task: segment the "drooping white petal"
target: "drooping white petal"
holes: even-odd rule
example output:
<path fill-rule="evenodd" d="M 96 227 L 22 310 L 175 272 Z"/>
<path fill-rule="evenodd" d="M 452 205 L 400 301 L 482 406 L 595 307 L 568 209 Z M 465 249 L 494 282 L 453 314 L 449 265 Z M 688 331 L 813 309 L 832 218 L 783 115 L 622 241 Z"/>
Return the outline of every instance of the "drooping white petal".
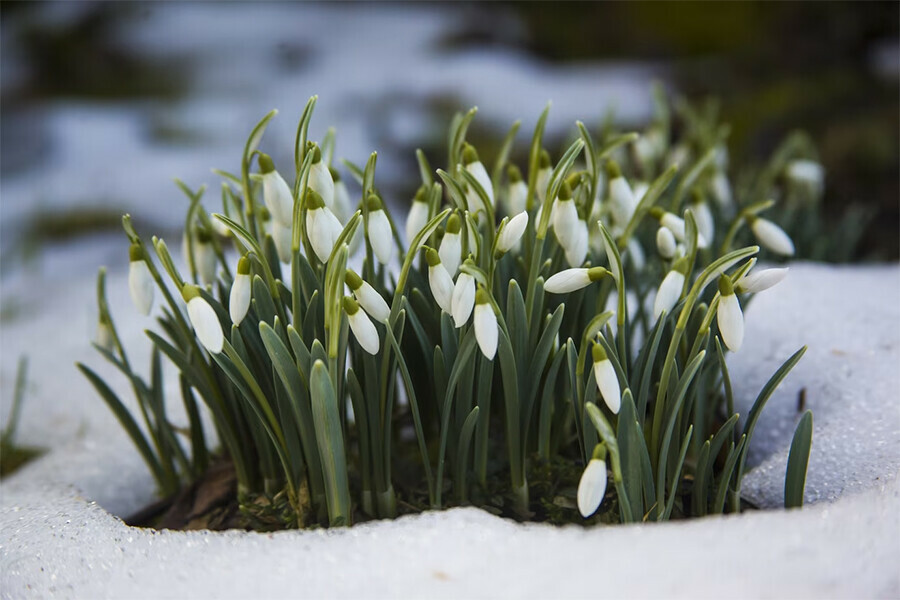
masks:
<path fill-rule="evenodd" d="M 776 268 L 753 270 L 742 278 L 738 283 L 739 291 L 746 293 L 757 293 L 770 288 L 777 284 L 785 278 L 790 269 L 786 268 Z"/>
<path fill-rule="evenodd" d="M 511 214 L 516 214 L 520 213 L 526 209 L 526 205 L 528 186 L 524 181 L 520 180 L 509 185 L 508 202 L 507 210 Z"/>
<path fill-rule="evenodd" d="M 580 514 L 586 519 L 597 511 L 605 495 L 607 484 L 607 467 L 605 461 L 598 459 L 591 459 L 584 471 L 579 482 L 577 493 L 577 503 Z"/>
<path fill-rule="evenodd" d="M 674 235 L 671 230 L 664 226 L 662 226 L 657 230 L 656 239 L 657 249 L 661 257 L 665 259 L 670 259 L 675 255 L 676 245 L 676 241 Z"/>
<path fill-rule="evenodd" d="M 324 161 L 320 161 L 312 164 L 310 168 L 308 183 L 309 187 L 320 195 L 326 206 L 329 210 L 334 210 L 335 186 L 332 176 L 327 166 Z"/>
<path fill-rule="evenodd" d="M 451 302 L 452 314 L 456 328 L 462 327 L 468 320 L 472 312 L 475 300 L 475 295 L 476 289 L 474 279 L 472 276 L 466 273 L 460 273 L 457 279 L 452 296 Z"/>
<path fill-rule="evenodd" d="M 497 242 L 497 248 L 500 252 L 505 253 L 516 246 L 520 240 L 528 224 L 528 213 L 523 210 L 510 219 L 499 235 Z"/>
<path fill-rule="evenodd" d="M 588 247 L 588 232 L 587 225 L 584 221 L 578 220 L 567 245 L 564 246 L 565 255 L 567 262 L 570 267 L 580 267 L 584 262 L 587 255 Z"/>
<path fill-rule="evenodd" d="M 484 191 L 489 200 L 492 205 L 494 204 L 493 189 L 491 180 L 481 160 L 469 163 L 465 166 L 466 170 L 473 176 Z M 475 200 L 476 204 L 475 211 L 470 206 L 469 210 L 475 212 L 484 209 L 480 197 L 474 189 L 469 191 L 475 195 Z"/>
<path fill-rule="evenodd" d="M 684 219 L 666 211 L 660 219 L 660 224 L 672 231 L 676 239 L 681 242 L 686 242 L 686 227 Z M 701 248 L 705 248 L 709 245 L 706 238 L 700 231 L 698 226 L 697 246 Z"/>
<path fill-rule="evenodd" d="M 393 239 L 390 223 L 384 211 L 380 209 L 369 213 L 368 222 L 368 238 L 376 257 L 381 264 L 386 264 L 390 262 L 393 254 Z"/>
<path fill-rule="evenodd" d="M 664 311 L 669 314 L 677 303 L 680 298 L 685 279 L 683 274 L 675 270 L 671 270 L 666 276 L 658 289 L 654 304 L 653 315 L 657 320 Z"/>
<path fill-rule="evenodd" d="M 352 203 L 346 185 L 342 180 L 334 181 L 334 213 L 341 223 L 346 223 L 354 212 Z"/>
<path fill-rule="evenodd" d="M 358 310 L 353 314 L 348 314 L 348 321 L 350 328 L 361 347 L 368 353 L 374 355 L 378 353 L 380 346 L 380 339 L 377 331 L 374 325 L 364 310 Z"/>
<path fill-rule="evenodd" d="M 571 199 L 564 200 L 558 199 L 555 204 L 556 210 L 555 215 L 551 215 L 554 222 L 554 232 L 561 246 L 566 247 L 571 241 L 579 220 L 574 201 Z"/>
<path fill-rule="evenodd" d="M 825 174 L 823 166 L 818 162 L 806 159 L 798 159 L 790 162 L 786 168 L 786 173 L 789 179 L 796 183 L 808 186 L 818 193 L 823 187 Z"/>
<path fill-rule="evenodd" d="M 447 232 L 444 236 L 441 241 L 438 252 L 442 263 L 451 276 L 455 276 L 461 261 L 462 246 L 460 233 L 451 233 Z"/>
<path fill-rule="evenodd" d="M 593 369 L 596 382 L 602 397 L 607 406 L 613 414 L 618 414 L 621 403 L 621 397 L 620 388 L 617 376 L 610 360 L 607 358 L 593 364 Z"/>
<path fill-rule="evenodd" d="M 316 255 L 321 262 L 327 262 L 333 248 L 333 243 L 332 226 L 327 214 L 327 208 L 323 207 L 314 209 L 308 211 L 306 220 L 307 232 L 310 242 Z"/>
<path fill-rule="evenodd" d="M 714 175 L 710 182 L 710 191 L 712 196 L 720 208 L 724 210 L 730 210 L 733 196 L 730 182 L 726 174 L 721 171 L 717 171 Z"/>
<path fill-rule="evenodd" d="M 292 251 L 292 228 L 283 226 L 280 222 L 275 221 L 272 226 L 272 235 L 278 257 L 282 263 L 290 263 Z"/>
<path fill-rule="evenodd" d="M 548 167 L 546 168 L 541 168 L 538 172 L 536 178 L 536 185 L 535 189 L 537 197 L 542 205 L 547 195 L 550 178 L 553 171 Z"/>
<path fill-rule="evenodd" d="M 452 278 L 445 267 L 442 263 L 429 267 L 429 282 L 432 293 L 439 307 L 448 314 L 452 314 L 452 300 L 454 289 L 454 284 Z"/>
<path fill-rule="evenodd" d="M 217 257 L 215 252 L 211 243 L 196 240 L 194 244 L 194 251 L 196 268 L 203 284 L 212 284 L 216 278 L 216 271 Z"/>
<path fill-rule="evenodd" d="M 353 292 L 359 304 L 367 313 L 380 322 L 386 322 L 390 315 L 390 309 L 382 296 L 367 282 L 363 281 L 361 286 Z"/>
<path fill-rule="evenodd" d="M 414 201 L 407 216 L 406 225 L 407 244 L 411 244 L 415 236 L 427 225 L 429 209 L 427 202 Z"/>
<path fill-rule="evenodd" d="M 229 303 L 229 312 L 232 322 L 236 325 L 240 325 L 247 313 L 251 302 L 251 278 L 249 274 L 237 274 L 234 279 L 230 294 Z"/>
<path fill-rule="evenodd" d="M 291 189 L 281 175 L 276 171 L 272 171 L 262 175 L 264 202 L 273 218 L 284 226 L 291 226 L 293 218 L 293 205 L 294 203 Z"/>
<path fill-rule="evenodd" d="M 795 251 L 794 245 L 790 237 L 777 225 L 771 221 L 763 218 L 755 218 L 751 224 L 751 228 L 758 241 L 762 246 L 775 253 L 786 256 L 792 256 Z"/>
<path fill-rule="evenodd" d="M 136 260 L 130 262 L 128 279 L 130 295 L 135 306 L 140 313 L 144 315 L 149 315 L 152 306 L 154 294 L 154 282 L 148 266 L 144 260 Z"/>
<path fill-rule="evenodd" d="M 728 348 L 733 352 L 737 352 L 742 344 L 744 333 L 744 322 L 741 308 L 736 294 L 732 293 L 720 297 L 717 313 L 717 321 L 722 338 Z"/>
<path fill-rule="evenodd" d="M 571 268 L 552 275 L 544 284 L 544 288 L 546 292 L 558 294 L 569 293 L 581 289 L 590 285 L 591 281 L 587 268 Z"/>
<path fill-rule="evenodd" d="M 715 226 L 713 214 L 709 206 L 706 202 L 696 202 L 691 204 L 691 209 L 694 215 L 699 235 L 703 237 L 705 241 L 710 241 L 714 239 L 715 231 Z"/>
<path fill-rule="evenodd" d="M 484 356 L 490 360 L 493 359 L 496 353 L 498 341 L 498 332 L 497 319 L 492 307 L 489 303 L 480 303 L 475 305 L 474 312 L 474 324 L 476 340 Z"/>
<path fill-rule="evenodd" d="M 188 302 L 187 307 L 189 319 L 201 344 L 211 353 L 221 353 L 224 343 L 224 335 L 216 313 L 206 300 L 199 296 L 195 296 Z"/>
<path fill-rule="evenodd" d="M 102 320 L 98 322 L 95 340 L 96 344 L 107 351 L 112 352 L 114 348 L 114 343 L 112 330 L 108 323 Z"/>
<path fill-rule="evenodd" d="M 638 200 L 624 177 L 615 177 L 609 181 L 609 205 L 614 221 L 622 227 L 628 223 L 636 208 Z"/>

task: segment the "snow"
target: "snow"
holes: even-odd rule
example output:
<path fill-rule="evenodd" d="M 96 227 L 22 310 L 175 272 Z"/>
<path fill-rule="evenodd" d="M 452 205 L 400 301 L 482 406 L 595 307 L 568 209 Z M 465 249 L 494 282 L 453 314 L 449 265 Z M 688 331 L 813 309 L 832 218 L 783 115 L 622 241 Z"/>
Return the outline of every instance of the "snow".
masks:
<path fill-rule="evenodd" d="M 50 453 L 3 482 L 0 503 L 0 593 L 4 598 L 325 597 L 706 597 L 896 597 L 900 592 L 900 478 L 900 355 L 900 266 L 842 267 L 796 263 L 784 283 L 759 295 L 748 307 L 745 346 L 729 362 L 742 415 L 773 371 L 804 342 L 810 350 L 772 397 L 757 428 L 751 460 L 756 466 L 745 479 L 745 494 L 765 506 L 779 506 L 787 451 L 797 417 L 796 397 L 802 387 L 816 418 L 807 492 L 808 506 L 796 511 L 769 510 L 669 524 L 585 528 L 513 523 L 474 509 L 458 509 L 360 525 L 346 530 L 291 531 L 268 534 L 236 532 L 157 532 L 126 527 L 114 514 L 127 514 L 152 500 L 153 487 L 146 469 L 109 412 L 71 365 L 77 359 L 100 365 L 84 339 L 93 328 L 93 283 L 82 278 L 45 280 L 38 275 L 3 290 L 3 304 L 30 291 L 29 312 L 4 326 L 0 359 L 3 399 L 9 398 L 18 354 L 30 356 L 32 377 L 19 434 L 23 443 L 51 446 Z M 111 305 L 131 349 L 152 321 L 136 318 L 128 300 L 124 272 L 112 272 L 108 284 Z M 131 361 L 146 365 L 147 344 L 140 344 Z M 52 310 L 60 296 L 68 299 L 72 315 Z M 183 419 L 173 405 L 173 420 Z"/>

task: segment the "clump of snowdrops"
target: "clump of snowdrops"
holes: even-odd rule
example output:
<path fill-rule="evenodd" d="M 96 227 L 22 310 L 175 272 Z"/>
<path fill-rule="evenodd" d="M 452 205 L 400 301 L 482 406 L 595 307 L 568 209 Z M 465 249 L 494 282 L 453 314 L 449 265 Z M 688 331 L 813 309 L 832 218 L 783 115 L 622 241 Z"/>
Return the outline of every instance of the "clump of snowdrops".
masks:
<path fill-rule="evenodd" d="M 787 269 L 754 267 L 760 251 L 773 260 L 794 254 L 792 239 L 764 214 L 772 201 L 745 203 L 731 192 L 723 131 L 689 123 L 676 140 L 663 103 L 645 132 L 593 135 L 578 121 L 575 140 L 555 159 L 543 146 L 546 109 L 536 123 L 525 165 L 509 162 L 520 124 L 512 125 L 489 169 L 465 136 L 477 110 L 456 115 L 450 127 L 446 168 L 434 170 L 423 152 L 418 150 L 421 184 L 406 215 L 395 214 L 375 183 L 376 152 L 363 167 L 334 160 L 334 130 L 318 144 L 306 139 L 316 97 L 312 97 L 299 120 L 292 164 L 276 166 L 261 144 L 273 110 L 251 131 L 236 174 L 216 170 L 221 177 L 221 212 L 208 215 L 197 192 L 178 182 L 189 201 L 182 250 L 187 268 L 179 270 L 164 239 L 139 237 L 127 215 L 123 221 L 130 243 L 129 288 L 140 313 L 157 317 L 149 379 L 135 373 L 112 321 L 100 272 L 98 351 L 121 370 L 133 386 L 140 417 L 134 417 L 107 384 L 85 365 L 78 365 L 122 422 L 165 495 L 202 476 L 212 457 L 200 410 L 208 410 L 223 454 L 234 464 L 240 507 L 258 527 L 335 526 L 422 509 L 472 503 L 510 516 L 611 522 L 654 521 L 741 510 L 741 486 L 749 445 L 760 410 L 805 349 L 801 348 L 773 375 L 744 419 L 736 413 L 725 355 L 740 350 L 745 332 L 741 305 L 785 276 Z M 801 504 L 812 422 L 806 417 L 787 473 L 786 503 Z M 169 421 L 163 389 L 162 356 L 176 365 L 188 423 L 177 427 Z M 819 175 L 814 162 L 789 167 L 803 180 Z M 755 245 L 735 244 L 748 231 Z M 356 180 L 354 195 L 344 177 Z"/>

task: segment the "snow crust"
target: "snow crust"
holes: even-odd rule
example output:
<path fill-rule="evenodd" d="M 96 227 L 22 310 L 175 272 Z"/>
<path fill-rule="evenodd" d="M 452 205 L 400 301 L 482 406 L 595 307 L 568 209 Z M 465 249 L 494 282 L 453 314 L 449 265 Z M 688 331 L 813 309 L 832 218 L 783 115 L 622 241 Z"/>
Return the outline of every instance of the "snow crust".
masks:
<path fill-rule="evenodd" d="M 360 525 L 343 531 L 298 531 L 263 534 L 236 532 L 158 532 L 127 527 L 113 514 L 126 515 L 153 499 L 153 482 L 121 429 L 71 365 L 82 358 L 99 367 L 84 339 L 59 336 L 61 322 L 68 322 L 67 331 L 89 332 L 92 318 L 88 309 L 69 316 L 48 309 L 62 293 L 76 306 L 89 306 L 94 292 L 89 282 L 65 282 L 38 298 L 33 316 L 4 327 L 0 359 L 3 399 L 10 397 L 16 354 L 30 354 L 34 373 L 20 431 L 21 442 L 51 446 L 52 452 L 3 482 L 0 503 L 0 594 L 4 597 L 80 598 L 383 597 L 735 597 L 896 597 L 900 592 L 900 478 L 900 360 L 900 269 L 897 265 L 843 268 L 811 264 L 794 264 L 786 282 L 756 297 L 748 308 L 746 346 L 729 360 L 739 406 L 744 415 L 761 387 L 783 360 L 805 342 L 810 350 L 770 401 L 757 430 L 751 460 L 757 464 L 745 479 L 745 494 L 765 507 L 781 505 L 784 468 L 797 413 L 796 395 L 803 386 L 815 415 L 815 432 L 807 486 L 807 508 L 793 511 L 763 511 L 670 524 L 584 528 L 512 523 L 476 509 L 458 509 Z M 149 322 L 133 316 L 123 272 L 110 275 L 109 290 L 111 304 L 129 348 L 142 347 L 131 359 L 145 365 L 148 345 L 138 341 Z M 183 419 L 173 401 L 172 420 Z"/>

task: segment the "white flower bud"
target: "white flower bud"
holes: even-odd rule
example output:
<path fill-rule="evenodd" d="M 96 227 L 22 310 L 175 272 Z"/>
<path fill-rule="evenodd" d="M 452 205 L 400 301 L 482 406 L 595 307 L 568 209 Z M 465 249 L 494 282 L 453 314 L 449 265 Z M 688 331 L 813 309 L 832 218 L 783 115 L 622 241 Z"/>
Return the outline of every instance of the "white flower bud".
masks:
<path fill-rule="evenodd" d="M 452 314 L 456 328 L 462 327 L 468 320 L 474 305 L 476 288 L 474 278 L 463 271 L 458 277 L 452 294 L 451 303 Z"/>
<path fill-rule="evenodd" d="M 684 259 L 679 259 L 665 277 L 662 282 L 657 292 L 653 308 L 654 319 L 658 319 L 663 312 L 669 314 L 680 299 L 685 280 L 685 275 L 683 271 L 687 269 L 687 261 Z"/>
<path fill-rule="evenodd" d="M 730 183 L 727 175 L 722 171 L 717 171 L 713 176 L 710 182 L 710 191 L 712 196 L 721 209 L 725 210 L 729 210 L 733 203 L 733 197 Z"/>
<path fill-rule="evenodd" d="M 380 199 L 376 195 L 371 195 L 367 201 L 368 213 L 367 236 L 377 260 L 382 264 L 388 264 L 392 258 L 393 252 L 393 241 L 391 225 L 384 210 Z"/>
<path fill-rule="evenodd" d="M 413 201 L 406 220 L 406 234 L 408 244 L 411 244 L 416 235 L 424 228 L 428 221 L 429 207 L 424 198 L 423 187 Z"/>
<path fill-rule="evenodd" d="M 447 222 L 446 232 L 442 239 L 438 250 L 440 259 L 451 277 L 455 275 L 461 262 L 462 248 L 460 231 L 461 229 L 459 216 L 454 213 L 449 218 Z"/>
<path fill-rule="evenodd" d="M 628 240 L 627 244 L 628 256 L 636 270 L 639 271 L 643 270 L 646 260 L 645 254 L 642 246 L 636 238 L 633 237 Z"/>
<path fill-rule="evenodd" d="M 354 213 L 353 205 L 350 198 L 349 193 L 345 184 L 336 170 L 331 169 L 330 173 L 334 182 L 334 213 L 341 223 L 346 223 Z"/>
<path fill-rule="evenodd" d="M 272 236 L 276 250 L 277 255 L 280 261 L 287 264 L 291 262 L 292 256 L 292 231 L 291 227 L 285 227 L 279 221 L 274 221 L 272 225 Z"/>
<path fill-rule="evenodd" d="M 752 217 L 750 226 L 760 245 L 777 254 L 785 256 L 793 256 L 795 250 L 794 245 L 790 237 L 776 224 L 766 219 L 757 217 Z"/>
<path fill-rule="evenodd" d="M 514 215 L 526 210 L 526 204 L 528 189 L 527 183 L 522 178 L 521 173 L 517 167 L 512 165 L 508 168 L 509 186 L 507 196 L 507 205 L 506 209 L 509 214 Z"/>
<path fill-rule="evenodd" d="M 98 320 L 95 342 L 96 344 L 105 350 L 112 352 L 114 348 L 114 341 L 112 329 L 108 322 L 102 320 Z"/>
<path fill-rule="evenodd" d="M 154 281 L 147 264 L 144 259 L 143 249 L 139 245 L 135 244 L 131 246 L 129 253 L 130 255 L 129 275 L 128 280 L 130 294 L 133 302 L 138 311 L 144 315 L 149 315 L 152 307 L 154 295 Z"/>
<path fill-rule="evenodd" d="M 247 314 L 250 305 L 252 284 L 250 273 L 250 260 L 246 257 L 242 257 L 239 261 L 236 274 L 232 286 L 229 299 L 229 312 L 231 319 L 234 324 L 239 326 Z"/>
<path fill-rule="evenodd" d="M 708 204 L 700 198 L 691 203 L 691 209 L 694 216 L 698 231 L 699 236 L 702 236 L 707 242 L 713 240 L 715 235 L 715 226 L 713 214 Z"/>
<path fill-rule="evenodd" d="M 738 281 L 737 290 L 742 293 L 757 293 L 770 288 L 777 284 L 785 278 L 788 273 L 789 269 L 785 268 L 775 268 L 755 270 L 748 273 Z"/>
<path fill-rule="evenodd" d="M 336 216 L 324 205 L 324 201 L 318 193 L 310 189 L 307 192 L 307 213 L 306 218 L 307 234 L 314 251 L 319 260 L 325 264 L 331 254 L 337 237 L 340 233 L 342 228 Z"/>
<path fill-rule="evenodd" d="M 825 174 L 823 166 L 815 161 L 804 159 L 798 159 L 790 162 L 786 168 L 786 175 L 793 183 L 809 187 L 814 193 L 820 194 L 824 187 L 824 180 Z"/>
<path fill-rule="evenodd" d="M 613 161 L 607 162 L 607 174 L 609 178 L 609 205 L 612 216 L 616 224 L 622 227 L 626 226 L 633 215 L 639 201 L 621 172 L 617 163 Z"/>
<path fill-rule="evenodd" d="M 194 243 L 194 253 L 196 268 L 200 277 L 202 282 L 207 285 L 212 284 L 216 279 L 216 271 L 217 257 L 214 248 L 210 242 L 197 238 Z"/>
<path fill-rule="evenodd" d="M 454 285 L 452 277 L 442 263 L 438 253 L 433 248 L 429 248 L 426 253 L 426 260 L 428 264 L 428 269 L 429 283 L 432 294 L 441 310 L 452 315 L 452 298 L 454 290 Z"/>
<path fill-rule="evenodd" d="M 351 298 L 345 297 L 343 300 L 343 307 L 348 317 L 348 321 L 350 328 L 361 347 L 368 353 L 372 355 L 376 355 L 380 348 L 380 339 L 377 330 L 367 315 L 365 311 L 359 309 L 359 304 Z"/>
<path fill-rule="evenodd" d="M 661 257 L 668 260 L 674 257 L 676 249 L 676 241 L 674 235 L 671 230 L 664 226 L 662 226 L 657 230 L 656 239 L 657 249 Z"/>
<path fill-rule="evenodd" d="M 476 340 L 483 354 L 488 360 L 492 360 L 496 354 L 498 342 L 498 330 L 497 319 L 487 293 L 484 289 L 479 289 L 476 294 L 474 313 L 474 324 Z"/>
<path fill-rule="evenodd" d="M 491 180 L 483 164 L 478 158 L 476 151 L 471 145 L 465 144 L 463 150 L 463 163 L 467 171 L 473 176 L 485 193 L 491 205 L 494 205 L 493 189 Z M 484 209 L 480 196 L 474 189 L 470 189 L 469 193 L 474 196 L 471 200 L 467 197 L 470 212 L 476 212 Z"/>
<path fill-rule="evenodd" d="M 542 205 L 546 198 L 548 191 L 549 184 L 552 173 L 552 167 L 549 153 L 545 150 L 541 150 L 539 157 L 539 169 L 536 176 L 536 183 L 535 190 L 538 201 Z"/>
<path fill-rule="evenodd" d="M 684 219 L 673 214 L 658 207 L 655 207 L 650 211 L 653 216 L 657 218 L 661 226 L 663 226 L 671 230 L 676 239 L 680 242 L 686 242 L 686 225 Z M 697 242 L 698 248 L 708 248 L 708 239 L 700 232 L 700 228 L 698 223 Z"/>
<path fill-rule="evenodd" d="M 578 220 L 567 243 L 564 247 L 566 261 L 570 267 L 578 267 L 582 265 L 586 259 L 588 248 L 588 230 L 587 225 L 584 221 Z"/>
<path fill-rule="evenodd" d="M 496 246 L 499 253 L 505 253 L 517 246 L 528 224 L 528 212 L 522 211 L 509 220 L 503 228 L 498 237 Z"/>
<path fill-rule="evenodd" d="M 717 311 L 717 323 L 724 342 L 731 351 L 736 352 L 740 349 L 744 335 L 744 324 L 742 312 L 739 301 L 733 289 L 728 275 L 722 275 L 719 280 L 720 299 Z"/>
<path fill-rule="evenodd" d="M 283 178 L 274 168 L 274 164 L 269 156 L 261 153 L 259 157 L 264 202 L 272 217 L 286 227 L 291 226 L 293 218 L 293 209 L 294 201 L 290 187 Z"/>
<path fill-rule="evenodd" d="M 615 370 L 602 345 L 598 344 L 594 345 L 592 350 L 593 360 L 593 371 L 598 388 L 603 399 L 607 406 L 613 414 L 618 414 L 621 404 L 621 395 L 619 382 Z"/>
<path fill-rule="evenodd" d="M 605 495 L 607 484 L 607 467 L 604 460 L 592 458 L 589 462 L 582 475 L 577 489 L 577 503 L 580 514 L 586 519 L 597 511 Z"/>
<path fill-rule="evenodd" d="M 390 316 L 390 309 L 383 298 L 372 286 L 353 271 L 348 269 L 345 278 L 345 282 L 352 291 L 358 303 L 367 313 L 380 322 L 386 322 Z"/>
<path fill-rule="evenodd" d="M 335 209 L 335 187 L 333 179 L 328 167 L 321 158 L 321 152 L 317 145 L 313 150 L 314 154 L 313 162 L 310 167 L 308 183 L 308 187 L 320 195 L 327 208 L 333 212 Z"/>
<path fill-rule="evenodd" d="M 609 271 L 602 267 L 593 267 L 591 268 L 572 268 L 556 273 L 547 280 L 544 285 L 544 290 L 549 293 L 559 294 L 568 293 L 579 290 L 602 278 L 605 275 L 609 274 Z"/>
<path fill-rule="evenodd" d="M 200 294 L 196 286 L 186 284 L 181 292 L 187 303 L 187 310 L 189 319 L 201 344 L 210 352 L 216 354 L 222 351 L 224 344 L 224 335 L 215 310 L 209 304 Z"/>

